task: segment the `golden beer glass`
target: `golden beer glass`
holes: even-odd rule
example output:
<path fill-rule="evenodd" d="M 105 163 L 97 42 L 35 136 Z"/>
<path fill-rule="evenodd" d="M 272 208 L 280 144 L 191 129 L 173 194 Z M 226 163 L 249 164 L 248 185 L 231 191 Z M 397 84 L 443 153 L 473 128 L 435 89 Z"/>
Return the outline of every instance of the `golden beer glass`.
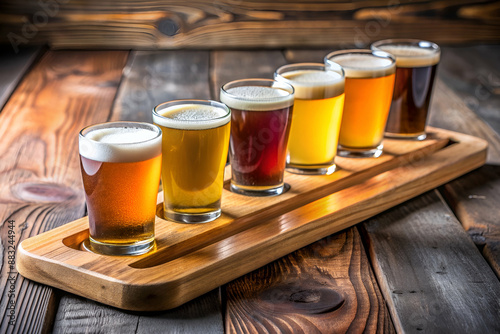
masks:
<path fill-rule="evenodd" d="M 153 122 L 159 126 L 163 132 L 162 147 L 163 156 L 162 163 L 162 185 L 164 193 L 163 213 L 164 218 L 185 223 L 202 223 L 214 220 L 221 215 L 221 200 L 224 177 L 224 168 L 226 163 L 229 143 L 231 112 L 224 104 L 218 102 L 205 100 L 177 100 L 160 104 L 153 109 Z"/>
<path fill-rule="evenodd" d="M 86 127 L 79 133 L 79 148 L 82 176 L 88 212 L 89 226 L 89 250 L 108 255 L 135 255 L 142 254 L 150 250 L 154 245 L 154 228 L 157 196 L 160 179 L 161 163 L 161 130 L 153 124 L 133 122 L 107 122 Z"/>
<path fill-rule="evenodd" d="M 287 171 L 300 174 L 315 175 L 330 174 L 335 171 L 334 159 L 336 155 L 341 121 L 344 104 L 344 72 L 341 66 L 331 63 L 327 66 L 317 63 L 297 63 L 283 66 L 277 69 L 274 75 L 275 80 L 291 84 L 295 88 L 294 108 L 288 145 Z"/>
<path fill-rule="evenodd" d="M 345 101 L 339 137 L 339 148 L 338 155 L 344 157 L 377 157 L 382 154 L 383 146 L 383 137 L 391 102 L 394 85 L 396 65 L 394 56 L 382 51 L 362 50 L 343 50 L 330 53 L 325 57 L 325 65 L 333 63 L 339 64 L 345 70 Z"/>
<path fill-rule="evenodd" d="M 440 60 L 440 49 L 438 45 L 434 43 L 426 41 L 410 39 L 389 39 L 379 41 L 372 44 L 372 50 L 381 50 L 392 54 L 396 59 L 396 74 L 395 83 L 391 106 L 385 132 L 385 137 L 421 140 L 426 138 L 425 128 L 427 120 L 433 86 L 438 64 Z"/>

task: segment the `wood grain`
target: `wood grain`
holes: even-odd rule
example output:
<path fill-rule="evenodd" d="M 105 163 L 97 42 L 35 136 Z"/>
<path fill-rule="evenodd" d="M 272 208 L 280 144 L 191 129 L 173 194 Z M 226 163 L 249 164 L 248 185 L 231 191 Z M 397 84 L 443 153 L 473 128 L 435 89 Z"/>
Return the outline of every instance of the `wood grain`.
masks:
<path fill-rule="evenodd" d="M 337 232 L 446 182 L 483 164 L 486 156 L 486 145 L 484 141 L 468 136 L 442 130 L 455 143 L 420 159 L 409 162 L 361 181 L 356 177 L 351 177 L 351 181 L 331 194 L 308 204 L 301 203 L 299 195 L 288 199 L 286 194 L 273 198 L 257 199 L 236 195 L 224 189 L 222 200 L 222 217 L 208 224 L 179 224 L 156 218 L 156 248 L 154 252 L 137 257 L 108 257 L 79 250 L 79 243 L 88 237 L 87 217 L 24 241 L 20 247 L 17 266 L 20 274 L 35 280 L 118 307 L 133 310 L 161 310 L 175 307 L 231 280 L 332 233 Z M 263 208 L 259 214 L 254 214 L 254 206 L 259 203 Z M 312 187 L 310 177 L 301 184 Z M 284 201 L 288 204 L 275 203 L 276 199 Z M 295 209 L 289 205 L 295 200 Z"/>
<path fill-rule="evenodd" d="M 403 333 L 423 332 L 428 333 L 490 333 L 500 331 L 500 283 L 471 240 L 435 191 L 433 191 L 377 216 L 363 224 L 369 253 L 378 279 L 397 331 Z"/>
<path fill-rule="evenodd" d="M 388 312 L 367 258 L 359 235 L 355 227 L 342 232 L 332 235 L 271 263 L 228 284 L 227 289 L 226 333 L 344 333 L 348 331 L 359 333 L 393 333 L 394 329 Z"/>
<path fill-rule="evenodd" d="M 125 67 L 118 92 L 114 102 L 110 120 L 152 121 L 151 110 L 156 104 L 174 99 L 187 98 L 209 98 L 209 53 L 201 51 L 132 51 Z M 153 333 L 196 332 L 207 331 L 211 333 L 223 333 L 223 327 L 221 305 L 218 288 L 174 310 L 155 314 L 146 314 L 124 313 L 111 307 L 82 298 L 69 293 L 63 293 L 57 313 L 54 331 L 56 333 L 92 332 L 139 333 Z"/>
<path fill-rule="evenodd" d="M 77 153 L 78 132 L 84 125 L 105 120 L 109 112 L 128 52 L 47 52 L 21 82 L 0 114 L 0 131 L 2 138 L 0 145 L 0 195 L 1 251 L 2 265 L 0 279 L 2 290 L 0 305 L 0 333 L 19 332 L 36 333 L 46 330 L 52 321 L 51 315 L 55 307 L 52 289 L 24 279 L 17 275 L 14 285 L 15 295 L 11 300 L 9 294 L 7 255 L 9 220 L 13 220 L 16 246 L 22 240 L 58 226 L 84 215 L 85 211 Z M 16 302 L 14 311 L 18 318 L 14 325 L 9 325 L 9 318 L 5 316 L 9 300 Z"/>
<path fill-rule="evenodd" d="M 0 111 L 25 73 L 35 60 L 43 52 L 40 47 L 23 48 L 16 54 L 11 48 L 0 48 L 0 73 L 3 73 L 0 77 Z"/>
<path fill-rule="evenodd" d="M 304 47 L 345 44 L 363 46 L 377 39 L 412 37 L 431 40 L 439 43 L 496 42 L 500 40 L 500 27 L 498 23 L 498 2 L 452 1 L 448 0 L 428 1 L 399 1 L 367 0 L 348 2 L 338 0 L 312 3 L 302 0 L 283 2 L 204 0 L 193 2 L 176 1 L 154 2 L 127 1 L 122 3 L 74 0 L 47 3 L 56 5 L 42 6 L 35 0 L 24 1 L 22 6 L 14 0 L 2 1 L 0 41 L 22 45 L 31 43 L 48 44 L 54 48 L 139 48 L 143 49 L 214 48 L 255 48 Z"/>
<path fill-rule="evenodd" d="M 439 66 L 439 76 L 462 100 L 466 105 L 486 122 L 491 127 L 500 135 L 500 114 L 499 110 L 500 102 L 500 65 L 497 59 L 500 52 L 500 45 L 476 45 L 474 46 L 468 46 L 444 48 Z"/>
<path fill-rule="evenodd" d="M 481 168 L 447 184 L 440 190 L 446 200 L 498 276 L 500 278 L 500 223 L 498 219 L 500 215 L 500 210 L 498 206 L 500 189 L 500 134 L 493 129 L 498 129 L 500 100 L 496 88 L 498 84 L 498 66 L 493 60 L 494 51 L 498 51 L 495 46 L 480 46 L 478 47 L 447 48 L 443 49 L 443 59 L 440 65 L 438 73 L 441 80 L 437 82 L 437 90 L 434 95 L 431 107 L 430 123 L 434 125 L 484 138 L 489 143 L 487 165 Z"/>

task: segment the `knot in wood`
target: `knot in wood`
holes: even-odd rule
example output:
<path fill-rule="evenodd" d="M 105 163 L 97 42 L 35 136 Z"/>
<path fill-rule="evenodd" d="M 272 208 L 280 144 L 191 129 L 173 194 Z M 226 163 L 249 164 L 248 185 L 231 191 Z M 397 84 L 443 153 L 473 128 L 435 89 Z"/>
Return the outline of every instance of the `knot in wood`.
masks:
<path fill-rule="evenodd" d="M 17 184 L 12 187 L 12 192 L 16 198 L 24 201 L 31 202 L 61 202 L 69 200 L 76 196 L 75 192 L 70 188 L 63 185 L 51 183 L 34 183 L 29 182 L 25 183 L 21 183 Z"/>
<path fill-rule="evenodd" d="M 179 25 L 173 20 L 169 18 L 165 18 L 167 19 L 161 19 L 158 23 L 158 30 L 162 33 L 168 36 L 173 36 L 177 34 L 179 30 Z"/>

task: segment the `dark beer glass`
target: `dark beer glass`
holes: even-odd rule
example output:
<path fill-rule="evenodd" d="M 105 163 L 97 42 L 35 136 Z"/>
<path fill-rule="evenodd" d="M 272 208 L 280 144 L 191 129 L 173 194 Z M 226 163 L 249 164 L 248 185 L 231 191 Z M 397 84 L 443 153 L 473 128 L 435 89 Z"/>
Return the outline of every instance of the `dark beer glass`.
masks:
<path fill-rule="evenodd" d="M 284 187 L 284 172 L 286 163 L 288 139 L 289 135 L 294 98 L 294 88 L 289 84 L 267 79 L 246 79 L 227 83 L 221 89 L 220 100 L 231 109 L 231 136 L 229 150 L 232 175 L 231 182 L 231 190 L 236 193 L 253 196 L 269 196 L 282 194 Z"/>
<path fill-rule="evenodd" d="M 408 39 L 390 39 L 376 42 L 372 44 L 372 50 L 382 50 L 391 53 L 396 59 L 396 77 L 392 101 L 385 134 L 386 137 L 403 138 L 422 140 L 426 138 L 425 130 L 433 86 L 437 68 L 440 58 L 440 50 L 439 46 L 432 42 Z"/>

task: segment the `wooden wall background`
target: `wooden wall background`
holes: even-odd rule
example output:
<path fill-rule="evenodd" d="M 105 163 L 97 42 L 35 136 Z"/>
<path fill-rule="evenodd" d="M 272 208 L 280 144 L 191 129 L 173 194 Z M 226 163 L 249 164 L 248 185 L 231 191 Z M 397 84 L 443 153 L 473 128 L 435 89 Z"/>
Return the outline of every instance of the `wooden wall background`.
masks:
<path fill-rule="evenodd" d="M 0 42 L 10 44 L 15 50 L 28 44 L 46 44 L 55 49 L 66 48 L 159 49 L 194 48 L 200 49 L 217 48 L 257 48 L 343 46 L 363 47 L 376 40 L 385 38 L 406 37 L 426 39 L 445 44 L 476 43 L 498 43 L 500 39 L 500 1 L 441 0 L 435 1 L 411 0 L 361 0 L 357 1 L 337 0 L 296 0 L 292 1 L 234 0 L 196 0 L 192 1 L 130 0 L 1 0 L 0 5 Z"/>

